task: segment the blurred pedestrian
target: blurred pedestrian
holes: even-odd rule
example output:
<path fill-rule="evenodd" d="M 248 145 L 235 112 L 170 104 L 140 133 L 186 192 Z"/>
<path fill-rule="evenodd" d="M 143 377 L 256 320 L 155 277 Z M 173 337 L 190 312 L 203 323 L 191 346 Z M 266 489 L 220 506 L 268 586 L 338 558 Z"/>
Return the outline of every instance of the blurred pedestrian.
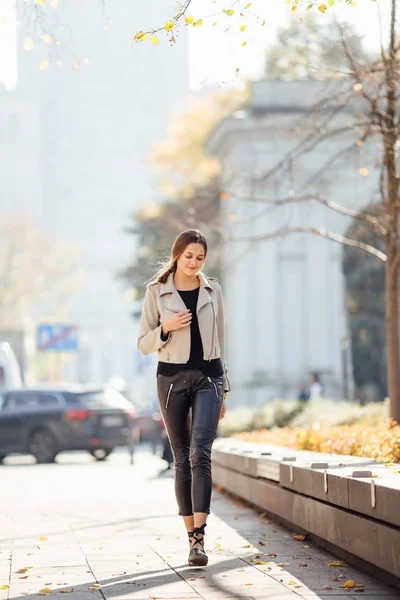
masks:
<path fill-rule="evenodd" d="M 180 514 L 183 518 L 188 533 L 190 546 L 189 564 L 193 566 L 205 566 L 209 561 L 204 549 L 204 536 L 207 517 L 209 513 L 212 487 L 211 472 L 211 451 L 220 418 L 224 418 L 226 407 L 225 402 L 227 393 L 230 389 L 224 353 L 224 311 L 220 281 L 202 274 L 208 249 L 204 235 L 199 230 L 188 230 L 179 234 L 173 244 L 170 258 L 147 287 L 144 301 L 137 348 L 145 355 L 158 351 L 157 385 L 159 405 L 171 444 L 175 470 L 175 491 Z"/>
<path fill-rule="evenodd" d="M 311 375 L 310 395 L 310 399 L 318 399 L 323 397 L 324 393 L 324 388 L 319 376 L 317 373 L 315 373 Z"/>
<path fill-rule="evenodd" d="M 299 384 L 298 391 L 298 395 L 297 397 L 299 401 L 303 403 L 308 401 L 310 398 L 310 392 L 306 383 L 303 382 Z"/>

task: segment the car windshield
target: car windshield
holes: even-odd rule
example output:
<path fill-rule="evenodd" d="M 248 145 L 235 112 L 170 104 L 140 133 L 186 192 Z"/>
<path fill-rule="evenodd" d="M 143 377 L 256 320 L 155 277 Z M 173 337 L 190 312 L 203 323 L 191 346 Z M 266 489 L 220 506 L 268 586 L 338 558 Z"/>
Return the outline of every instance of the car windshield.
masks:
<path fill-rule="evenodd" d="M 116 408 L 127 410 L 131 409 L 132 407 L 131 403 L 127 400 L 117 390 L 110 388 L 107 388 L 98 390 L 76 394 L 77 402 L 81 405 L 90 407 L 97 406 Z"/>

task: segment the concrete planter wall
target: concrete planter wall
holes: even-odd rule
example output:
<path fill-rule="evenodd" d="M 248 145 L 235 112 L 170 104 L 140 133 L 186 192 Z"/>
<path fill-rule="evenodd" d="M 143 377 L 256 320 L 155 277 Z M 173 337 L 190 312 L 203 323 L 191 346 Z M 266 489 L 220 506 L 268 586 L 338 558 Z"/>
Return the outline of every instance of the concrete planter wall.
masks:
<path fill-rule="evenodd" d="M 400 579 L 400 472 L 399 465 L 390 466 L 365 458 L 288 450 L 277 446 L 245 443 L 234 439 L 220 439 L 215 442 L 213 450 L 213 475 L 214 483 L 300 529 L 304 530 Z"/>

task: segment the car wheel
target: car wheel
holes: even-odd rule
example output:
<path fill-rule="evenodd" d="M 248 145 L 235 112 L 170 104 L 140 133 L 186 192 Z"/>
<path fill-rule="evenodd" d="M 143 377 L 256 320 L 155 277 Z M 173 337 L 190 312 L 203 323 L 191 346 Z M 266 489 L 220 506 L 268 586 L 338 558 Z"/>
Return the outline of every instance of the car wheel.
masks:
<path fill-rule="evenodd" d="M 28 445 L 28 452 L 34 456 L 38 464 L 53 463 L 57 453 L 55 441 L 52 434 L 47 429 L 38 429 L 31 434 Z"/>
<path fill-rule="evenodd" d="M 114 448 L 98 448 L 96 449 L 90 450 L 90 454 L 98 461 L 103 461 L 107 459 L 109 455 L 113 452 Z"/>

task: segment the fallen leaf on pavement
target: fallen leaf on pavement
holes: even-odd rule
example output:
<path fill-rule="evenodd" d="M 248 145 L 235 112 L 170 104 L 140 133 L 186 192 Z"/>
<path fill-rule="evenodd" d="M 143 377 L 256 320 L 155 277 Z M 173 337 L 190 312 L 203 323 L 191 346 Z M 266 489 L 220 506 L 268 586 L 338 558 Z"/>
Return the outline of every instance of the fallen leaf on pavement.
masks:
<path fill-rule="evenodd" d="M 277 554 L 275 553 L 270 553 L 266 555 L 272 557 L 277 557 Z"/>
<path fill-rule="evenodd" d="M 64 594 L 68 593 L 72 593 L 74 590 L 74 588 L 69 589 L 61 590 L 60 589 L 60 593 Z"/>
<path fill-rule="evenodd" d="M 48 587 L 42 589 L 38 592 L 41 594 L 48 594 L 52 593 L 53 590 L 49 588 L 46 588 Z"/>
<path fill-rule="evenodd" d="M 46 541 L 49 539 L 45 536 L 39 536 L 39 541 Z"/>
<path fill-rule="evenodd" d="M 263 565 L 268 564 L 268 561 L 254 561 L 254 564 L 257 565 Z"/>
<path fill-rule="evenodd" d="M 0 588 L 2 590 L 4 590 L 9 589 L 9 586 L 7 585 L 2 585 Z"/>
<path fill-rule="evenodd" d="M 19 577 L 19 579 L 26 579 L 30 576 L 26 575 L 24 576 Z"/>
<path fill-rule="evenodd" d="M 328 590 L 332 590 L 332 586 L 326 585 L 325 586 L 324 584 L 323 589 Z"/>
<path fill-rule="evenodd" d="M 345 562 L 340 560 L 336 560 L 338 561 L 333 561 L 329 563 L 329 566 L 339 567 L 342 566 L 347 566 Z"/>
<path fill-rule="evenodd" d="M 355 583 L 353 580 L 348 580 L 340 587 L 349 588 L 354 588 L 356 584 Z"/>
<path fill-rule="evenodd" d="M 309 565 L 306 563 L 299 563 L 299 566 L 302 567 L 306 567 Z"/>
<path fill-rule="evenodd" d="M 99 584 L 94 584 L 88 588 L 90 590 L 97 589 L 101 588 L 101 585 Z"/>
<path fill-rule="evenodd" d="M 265 546 L 265 543 L 263 541 L 259 541 L 259 545 L 264 546 Z"/>
<path fill-rule="evenodd" d="M 301 534 L 297 534 L 293 533 L 292 535 L 292 539 L 300 541 L 304 541 L 306 539 L 306 535 Z"/>
<path fill-rule="evenodd" d="M 19 569 L 14 573 L 18 574 L 22 574 L 26 573 L 28 569 L 26 568 L 23 568 Z"/>

